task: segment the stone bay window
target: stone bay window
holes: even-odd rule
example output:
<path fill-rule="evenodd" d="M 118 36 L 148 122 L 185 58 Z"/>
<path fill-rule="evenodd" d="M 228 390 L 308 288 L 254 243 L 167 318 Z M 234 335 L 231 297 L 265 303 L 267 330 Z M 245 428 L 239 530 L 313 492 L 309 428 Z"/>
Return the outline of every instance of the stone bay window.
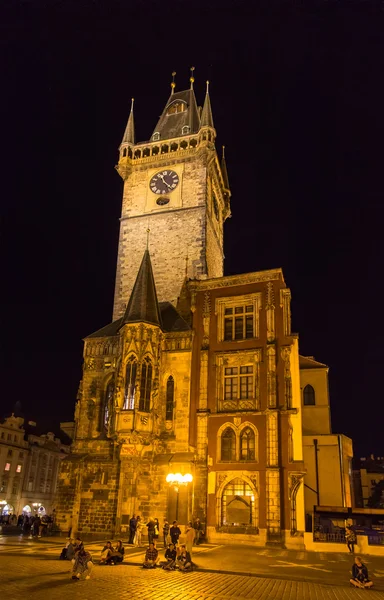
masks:
<path fill-rule="evenodd" d="M 218 355 L 216 362 L 218 367 L 217 372 L 217 381 L 218 411 L 223 412 L 254 409 L 258 409 L 258 382 L 260 350 L 250 352 L 236 353 L 225 355 Z"/>

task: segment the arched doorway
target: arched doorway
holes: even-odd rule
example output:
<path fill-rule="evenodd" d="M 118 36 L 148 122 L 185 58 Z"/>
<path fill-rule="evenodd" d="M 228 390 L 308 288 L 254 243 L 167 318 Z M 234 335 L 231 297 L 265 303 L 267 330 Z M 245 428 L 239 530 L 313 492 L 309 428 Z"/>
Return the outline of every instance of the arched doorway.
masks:
<path fill-rule="evenodd" d="M 10 504 L 5 504 L 2 510 L 2 515 L 6 516 L 12 514 L 14 514 L 14 506 Z"/>
<path fill-rule="evenodd" d="M 38 515 L 41 517 L 45 515 L 46 513 L 45 507 L 44 506 L 40 506 L 38 509 Z"/>
<path fill-rule="evenodd" d="M 25 505 L 22 510 L 22 514 L 24 515 L 28 515 L 29 516 L 31 514 L 32 510 L 30 506 L 29 505 Z"/>
<path fill-rule="evenodd" d="M 258 496 L 256 491 L 252 489 L 249 483 L 239 478 L 233 478 L 224 488 L 221 497 L 221 526 L 240 527 L 247 527 L 258 528 L 258 514 L 259 510 L 258 503 Z"/>

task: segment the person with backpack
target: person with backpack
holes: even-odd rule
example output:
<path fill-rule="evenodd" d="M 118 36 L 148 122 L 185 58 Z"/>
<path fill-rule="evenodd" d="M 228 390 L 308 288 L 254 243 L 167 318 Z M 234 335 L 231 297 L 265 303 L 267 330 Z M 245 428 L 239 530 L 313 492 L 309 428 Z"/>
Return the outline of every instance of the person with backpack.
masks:
<path fill-rule="evenodd" d="M 350 526 L 347 526 L 345 536 L 348 549 L 350 553 L 354 553 L 354 545 L 356 544 L 357 540 L 355 532 L 352 530 Z"/>

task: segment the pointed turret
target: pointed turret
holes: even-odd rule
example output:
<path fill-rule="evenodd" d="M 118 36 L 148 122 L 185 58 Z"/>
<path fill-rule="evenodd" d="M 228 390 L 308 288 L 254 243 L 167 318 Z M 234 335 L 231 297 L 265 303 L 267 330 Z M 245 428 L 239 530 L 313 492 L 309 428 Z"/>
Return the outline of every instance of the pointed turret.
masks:
<path fill-rule="evenodd" d="M 148 249 L 146 249 L 136 279 L 124 317 L 122 321 L 122 325 L 129 323 L 140 322 L 144 322 L 161 327 L 161 317 L 157 297 L 150 256 Z"/>
<path fill-rule="evenodd" d="M 223 146 L 222 149 L 221 169 L 222 174 L 225 188 L 228 192 L 230 191 L 228 175 L 226 164 L 225 155 L 225 146 Z"/>
<path fill-rule="evenodd" d="M 131 109 L 128 120 L 127 124 L 122 141 L 122 144 L 129 144 L 134 145 L 135 143 L 135 137 L 134 118 L 133 107 L 134 103 L 134 99 L 132 97 L 131 105 Z"/>
<path fill-rule="evenodd" d="M 203 108 L 202 112 L 201 117 L 200 127 L 209 127 L 214 128 L 212 112 L 209 93 L 209 81 L 207 81 L 206 84 L 207 85 L 206 90 L 206 94 Z"/>

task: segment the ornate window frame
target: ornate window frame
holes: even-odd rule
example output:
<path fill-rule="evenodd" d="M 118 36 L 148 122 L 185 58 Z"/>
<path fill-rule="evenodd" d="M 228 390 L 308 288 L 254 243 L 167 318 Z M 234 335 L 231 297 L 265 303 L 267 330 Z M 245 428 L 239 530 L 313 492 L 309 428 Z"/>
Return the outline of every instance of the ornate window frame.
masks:
<path fill-rule="evenodd" d="M 215 306 L 215 313 L 217 316 L 217 328 L 218 342 L 238 343 L 243 342 L 249 339 L 259 338 L 260 334 L 260 318 L 259 313 L 262 307 L 262 295 L 261 291 L 256 293 L 248 294 L 237 296 L 221 297 L 216 299 Z M 224 323 L 225 309 L 228 308 L 235 308 L 235 306 L 244 305 L 253 305 L 253 338 L 244 338 L 236 340 L 224 340 Z"/>
<path fill-rule="evenodd" d="M 259 526 L 259 491 L 260 487 L 259 482 L 259 471 L 227 471 L 222 473 L 217 473 L 216 506 L 216 525 L 218 528 L 222 527 L 222 499 L 223 493 L 228 484 L 235 479 L 241 479 L 249 485 L 255 498 L 253 503 L 252 526 L 257 530 Z"/>
<path fill-rule="evenodd" d="M 234 462 L 243 464 L 258 463 L 259 461 L 259 433 L 257 427 L 253 423 L 246 421 L 239 426 L 227 420 L 217 431 L 216 456 L 216 463 L 234 464 Z M 236 456 L 235 461 L 223 461 L 221 457 L 221 440 L 222 434 L 230 427 L 235 433 L 236 446 L 235 455 Z M 255 439 L 255 459 L 249 460 L 241 459 L 241 452 L 240 443 L 242 430 L 249 428 L 253 431 Z"/>
<path fill-rule="evenodd" d="M 260 366 L 262 351 L 259 347 L 258 349 L 239 351 L 228 353 L 220 353 L 216 354 L 215 362 L 216 366 L 216 388 L 217 412 L 235 412 L 243 410 L 259 410 L 259 401 L 260 391 L 259 387 L 260 377 Z M 224 380 L 225 368 L 232 367 L 239 367 L 239 377 L 241 376 L 240 371 L 241 366 L 253 365 L 253 398 L 249 399 L 242 399 L 238 398 L 237 400 L 225 401 L 224 388 Z M 230 402 L 238 404 L 235 406 L 230 406 Z"/>

